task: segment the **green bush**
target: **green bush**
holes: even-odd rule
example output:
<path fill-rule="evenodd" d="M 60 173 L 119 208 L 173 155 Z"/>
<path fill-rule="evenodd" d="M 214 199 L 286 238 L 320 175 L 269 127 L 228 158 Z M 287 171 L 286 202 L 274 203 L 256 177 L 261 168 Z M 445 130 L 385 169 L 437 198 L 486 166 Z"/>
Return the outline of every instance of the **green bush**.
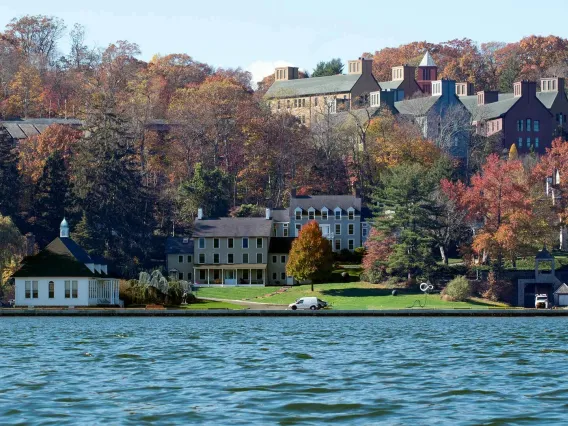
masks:
<path fill-rule="evenodd" d="M 447 285 L 444 291 L 444 295 L 455 301 L 464 301 L 468 300 L 471 296 L 472 291 L 471 286 L 469 282 L 465 276 L 460 276 L 451 280 Z"/>

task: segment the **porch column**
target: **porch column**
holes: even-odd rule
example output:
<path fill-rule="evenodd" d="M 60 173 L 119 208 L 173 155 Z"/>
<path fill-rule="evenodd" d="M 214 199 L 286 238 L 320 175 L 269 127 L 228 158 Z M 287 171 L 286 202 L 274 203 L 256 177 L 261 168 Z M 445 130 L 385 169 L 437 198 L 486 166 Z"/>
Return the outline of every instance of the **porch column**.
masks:
<path fill-rule="evenodd" d="M 193 283 L 196 283 L 197 282 L 197 278 L 196 269 L 194 266 L 193 271 Z"/>
<path fill-rule="evenodd" d="M 267 285 L 266 284 L 266 270 L 263 269 L 262 271 L 263 281 L 263 286 Z"/>
<path fill-rule="evenodd" d="M 209 287 L 210 285 L 210 271 L 211 270 L 207 269 L 207 283 Z"/>
<path fill-rule="evenodd" d="M 249 286 L 253 285 L 252 284 L 252 270 L 253 269 L 249 268 Z"/>
<path fill-rule="evenodd" d="M 239 286 L 237 285 L 239 285 L 238 275 L 238 271 L 239 270 L 235 269 L 235 285 Z"/>

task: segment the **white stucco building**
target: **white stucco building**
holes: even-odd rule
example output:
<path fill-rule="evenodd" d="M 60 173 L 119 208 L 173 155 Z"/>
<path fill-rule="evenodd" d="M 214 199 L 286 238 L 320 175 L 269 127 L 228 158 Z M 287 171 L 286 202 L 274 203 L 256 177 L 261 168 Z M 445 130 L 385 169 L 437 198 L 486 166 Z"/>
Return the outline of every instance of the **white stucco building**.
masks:
<path fill-rule="evenodd" d="M 15 284 L 15 306 L 46 306 L 67 307 L 74 306 L 121 305 L 119 298 L 119 281 L 109 275 L 106 259 L 91 256 L 69 237 L 69 227 L 65 218 L 60 225 L 60 236 L 51 242 L 46 248 L 36 255 L 25 258 L 22 267 L 14 274 Z"/>

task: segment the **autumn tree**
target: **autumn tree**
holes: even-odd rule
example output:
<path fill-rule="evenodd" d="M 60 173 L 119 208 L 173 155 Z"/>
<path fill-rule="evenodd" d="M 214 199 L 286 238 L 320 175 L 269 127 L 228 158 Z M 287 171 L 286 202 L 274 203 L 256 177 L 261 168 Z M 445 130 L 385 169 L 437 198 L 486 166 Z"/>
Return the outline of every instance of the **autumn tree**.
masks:
<path fill-rule="evenodd" d="M 35 117 L 41 114 L 43 107 L 42 103 L 43 99 L 43 91 L 41 79 L 39 73 L 36 68 L 26 65 L 22 65 L 14 77 L 10 85 L 10 96 L 7 101 L 9 114 L 18 115 L 25 117 Z"/>
<path fill-rule="evenodd" d="M 301 282 L 308 280 L 312 281 L 312 291 L 314 290 L 313 285 L 314 281 L 325 280 L 330 274 L 333 266 L 332 249 L 330 241 L 324 238 L 317 222 L 311 221 L 302 227 L 297 238 L 293 241 L 288 262 L 286 266 L 286 274 Z"/>
<path fill-rule="evenodd" d="M 18 156 L 15 143 L 8 133 L 5 129 L 0 128 L 0 215 L 15 215 L 18 211 L 18 202 L 20 198 L 20 187 L 21 179 L 18 170 Z"/>
<path fill-rule="evenodd" d="M 393 251 L 393 247 L 396 242 L 395 236 L 378 230 L 372 226 L 369 235 L 365 244 L 365 254 L 362 261 L 362 265 L 364 270 L 365 279 L 374 283 L 378 283 L 386 276 L 388 264 L 388 260 Z"/>
<path fill-rule="evenodd" d="M 25 255 L 26 245 L 25 239 L 21 234 L 9 216 L 4 216 L 0 213 L 0 293 L 2 290 L 3 284 L 9 277 L 14 270 L 14 266 L 18 264 Z M 8 269 L 9 274 L 5 273 Z"/>

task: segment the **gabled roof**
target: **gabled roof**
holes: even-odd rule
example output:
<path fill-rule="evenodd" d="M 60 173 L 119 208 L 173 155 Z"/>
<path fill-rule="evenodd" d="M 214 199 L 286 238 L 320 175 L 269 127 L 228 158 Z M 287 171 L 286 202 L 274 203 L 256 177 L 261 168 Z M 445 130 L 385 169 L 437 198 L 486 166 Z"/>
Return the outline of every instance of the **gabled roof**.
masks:
<path fill-rule="evenodd" d="M 553 104 L 560 92 L 555 92 L 549 91 L 551 92 L 537 92 L 537 98 L 544 104 L 546 108 L 550 109 L 553 105 Z"/>
<path fill-rule="evenodd" d="M 556 294 L 568 295 L 568 285 L 567 285 L 564 283 L 553 293 Z"/>
<path fill-rule="evenodd" d="M 419 67 L 424 67 L 428 66 L 429 67 L 433 67 L 437 66 L 433 58 L 428 51 L 427 51 L 423 58 L 422 59 L 419 65 Z"/>
<path fill-rule="evenodd" d="M 464 96 L 459 98 L 462 103 L 472 115 L 472 121 L 489 120 L 498 118 L 507 113 L 518 101 L 522 97 L 515 97 L 507 93 L 505 94 L 499 94 L 498 100 L 499 101 L 483 105 L 477 105 L 477 95 L 469 96 Z"/>
<path fill-rule="evenodd" d="M 271 213 L 272 215 L 272 219 L 276 222 L 288 222 L 290 221 L 290 217 L 288 209 L 273 209 Z"/>
<path fill-rule="evenodd" d="M 165 254 L 194 254 L 194 242 L 191 238 L 185 237 L 169 237 L 166 239 L 165 250 Z"/>
<path fill-rule="evenodd" d="M 286 254 L 289 253 L 291 249 L 292 243 L 295 239 L 294 237 L 273 237 L 270 239 L 269 252 L 270 253 Z"/>
<path fill-rule="evenodd" d="M 193 238 L 224 237 L 270 237 L 272 228 L 273 221 L 262 218 L 219 218 L 215 219 L 195 220 L 194 225 Z"/>
<path fill-rule="evenodd" d="M 391 81 L 379 82 L 380 89 L 384 91 L 398 89 L 401 84 L 403 83 L 403 80 L 394 80 L 396 81 Z"/>
<path fill-rule="evenodd" d="M 361 212 L 361 199 L 353 195 L 315 195 L 313 196 L 297 196 L 290 199 L 290 211 L 293 212 L 298 207 L 302 208 L 306 212 L 311 206 L 319 212 L 325 205 L 330 211 L 334 211 L 338 206 L 345 213 L 350 207 L 354 208 L 356 212 Z"/>
<path fill-rule="evenodd" d="M 268 98 L 282 98 L 313 95 L 318 95 L 350 92 L 355 84 L 363 74 L 340 74 L 335 76 L 318 77 L 280 81 L 275 81 L 268 90 L 264 96 Z"/>
<path fill-rule="evenodd" d="M 404 115 L 421 116 L 426 115 L 431 108 L 441 99 L 441 96 L 429 96 L 425 97 L 421 97 L 397 102 L 394 103 L 395 108 L 400 114 Z"/>
<path fill-rule="evenodd" d="M 99 274 L 93 272 L 83 263 L 78 261 L 73 257 L 68 255 L 55 253 L 47 249 L 45 249 L 36 255 L 24 258 L 21 268 L 12 277 L 55 277 L 76 277 L 81 278 L 98 276 Z"/>

